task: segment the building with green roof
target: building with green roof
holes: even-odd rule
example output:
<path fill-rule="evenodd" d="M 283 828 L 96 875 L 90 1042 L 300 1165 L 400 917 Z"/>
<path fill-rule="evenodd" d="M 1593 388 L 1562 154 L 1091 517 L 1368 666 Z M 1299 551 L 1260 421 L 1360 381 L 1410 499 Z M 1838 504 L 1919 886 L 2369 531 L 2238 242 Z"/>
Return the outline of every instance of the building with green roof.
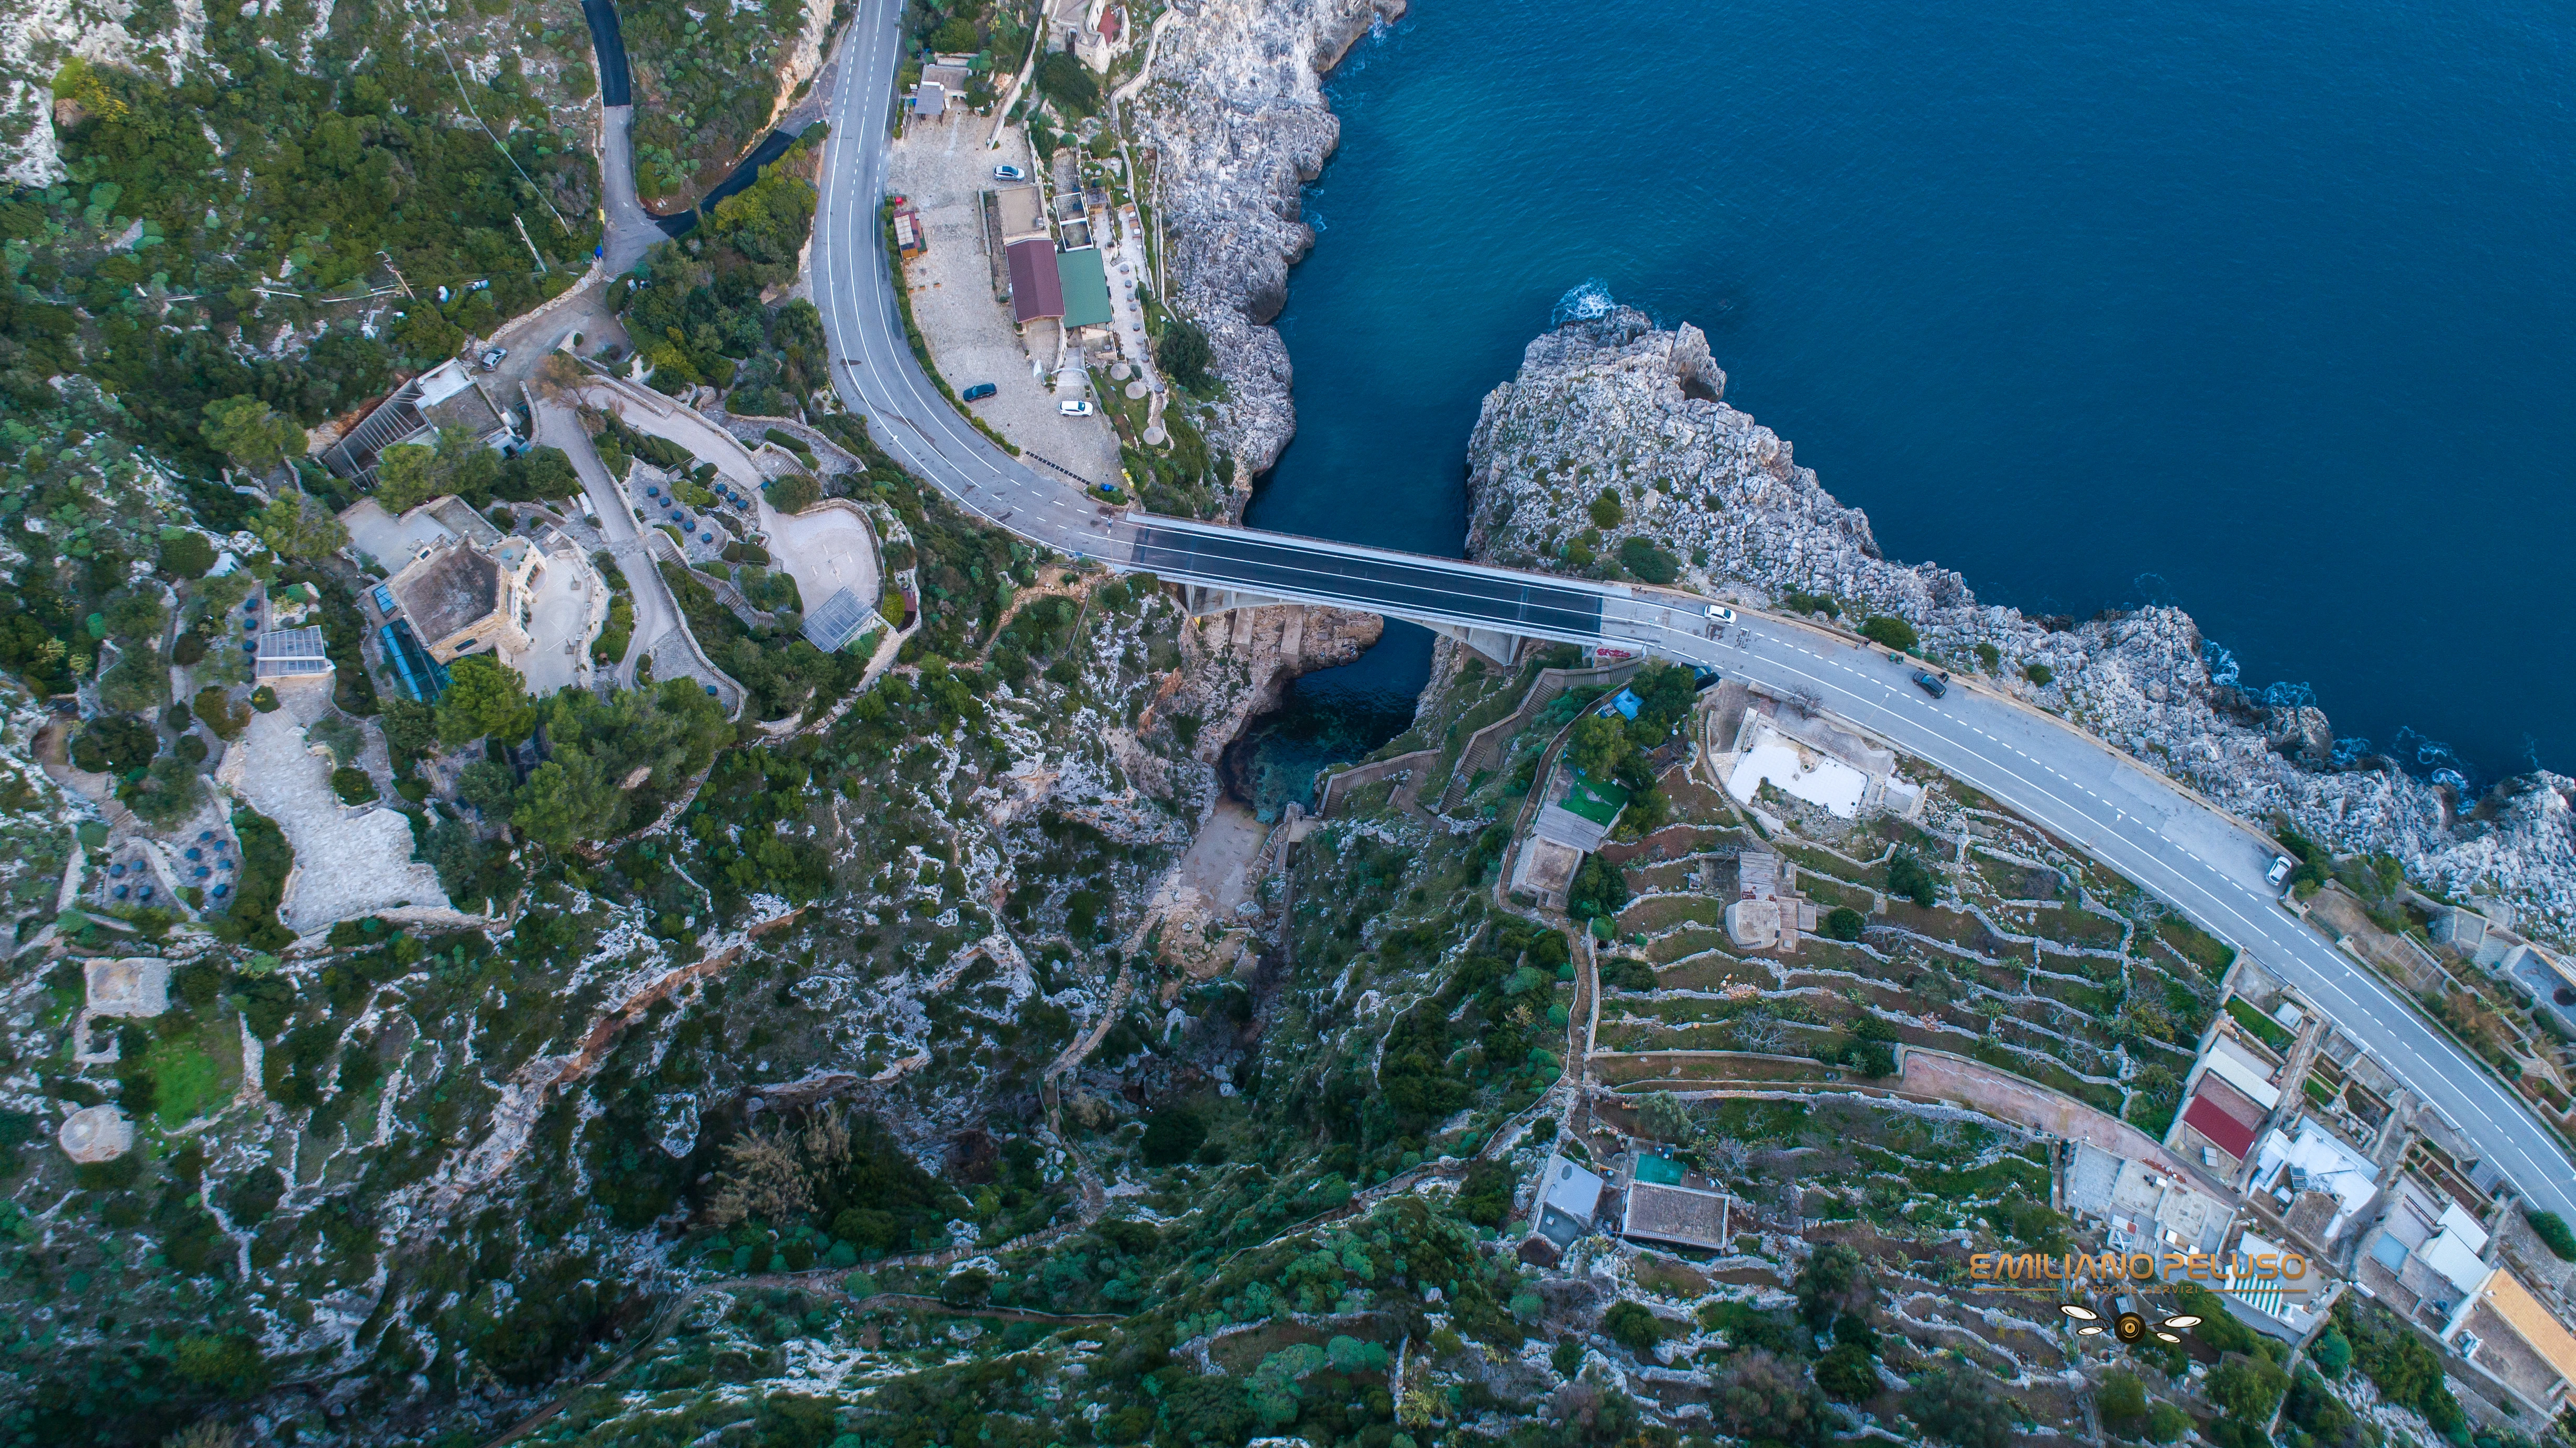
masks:
<path fill-rule="evenodd" d="M 1102 252 L 1095 247 L 1059 252 L 1056 257 L 1064 310 L 1061 323 L 1069 332 L 1086 327 L 1108 327 L 1113 321 Z"/>

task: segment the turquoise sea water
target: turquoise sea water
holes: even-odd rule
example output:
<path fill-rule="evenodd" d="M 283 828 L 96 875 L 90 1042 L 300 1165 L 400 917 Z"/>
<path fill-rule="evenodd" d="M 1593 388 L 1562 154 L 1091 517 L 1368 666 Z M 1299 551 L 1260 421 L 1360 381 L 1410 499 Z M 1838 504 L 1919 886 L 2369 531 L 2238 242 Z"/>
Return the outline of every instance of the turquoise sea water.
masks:
<path fill-rule="evenodd" d="M 1251 506 L 1254 523 L 1437 553 L 1459 550 L 1464 449 L 1479 403 L 1560 305 L 1602 295 L 1707 329 L 1734 402 L 1783 434 L 1838 498 L 1866 509 L 1889 556 L 1958 568 L 1986 600 L 2077 616 L 2152 600 L 2185 606 L 2247 685 L 2311 691 L 2339 728 L 2416 767 L 2489 778 L 2537 763 L 2576 771 L 2576 670 L 2567 662 L 2576 444 L 2576 113 L 2569 104 L 2575 19 L 2535 3 L 2139 4 L 2004 9 L 1791 0 L 1696 6 L 1418 0 L 1410 17 L 1361 44 L 1327 86 L 1344 126 L 1341 148 L 1305 199 L 1318 244 L 1292 275 L 1281 327 L 1297 372 L 1298 436 Z M 1391 736 L 1427 661 L 1427 638 L 1400 628 L 1360 665 L 1300 681 L 1290 715 L 1365 715 Z"/>

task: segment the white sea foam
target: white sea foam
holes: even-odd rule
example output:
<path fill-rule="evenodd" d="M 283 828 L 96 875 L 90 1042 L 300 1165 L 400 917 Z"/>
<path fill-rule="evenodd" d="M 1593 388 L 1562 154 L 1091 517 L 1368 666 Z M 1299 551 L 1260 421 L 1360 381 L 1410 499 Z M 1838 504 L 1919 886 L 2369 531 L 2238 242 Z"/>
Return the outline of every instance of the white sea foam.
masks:
<path fill-rule="evenodd" d="M 1596 319 L 1608 314 L 1615 304 L 1606 284 L 1598 278 L 1588 278 L 1565 292 L 1552 309 L 1550 327 L 1561 327 L 1571 322 Z"/>

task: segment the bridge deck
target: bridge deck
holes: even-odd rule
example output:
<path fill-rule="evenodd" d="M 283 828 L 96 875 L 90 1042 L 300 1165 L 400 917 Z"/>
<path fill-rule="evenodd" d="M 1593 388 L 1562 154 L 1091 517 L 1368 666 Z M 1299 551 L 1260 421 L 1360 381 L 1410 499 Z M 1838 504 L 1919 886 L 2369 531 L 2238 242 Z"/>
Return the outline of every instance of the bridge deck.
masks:
<path fill-rule="evenodd" d="M 1532 637 L 1585 641 L 1602 638 L 1604 605 L 1614 595 L 1608 586 L 1555 579 L 1466 563 L 1283 535 L 1139 516 L 1131 555 L 1133 566 L 1163 578 L 1371 610 L 1419 620 L 1454 622 Z"/>

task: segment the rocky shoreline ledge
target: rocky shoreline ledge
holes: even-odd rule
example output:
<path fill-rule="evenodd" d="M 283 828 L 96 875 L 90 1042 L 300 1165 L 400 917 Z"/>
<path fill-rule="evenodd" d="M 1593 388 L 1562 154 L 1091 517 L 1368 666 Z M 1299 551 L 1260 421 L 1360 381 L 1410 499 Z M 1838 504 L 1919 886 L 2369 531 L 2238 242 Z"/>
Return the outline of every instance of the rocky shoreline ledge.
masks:
<path fill-rule="evenodd" d="M 1321 95 L 1321 79 L 1374 24 L 1401 18 L 1408 0 L 1201 0 L 1176 6 L 1180 19 L 1162 36 L 1151 83 L 1135 102 L 1140 134 L 1159 159 L 1159 190 L 1172 300 L 1208 334 L 1228 396 L 1220 411 L 1219 441 L 1238 458 L 1239 489 L 1272 466 L 1294 432 L 1290 358 L 1271 322 L 1285 304 L 1288 270 L 1312 246 L 1313 232 L 1301 219 L 1301 187 L 1314 180 L 1337 143 L 1340 126 Z"/>
<path fill-rule="evenodd" d="M 2341 853 L 2387 852 L 2419 882 L 2453 897 L 2510 903 L 2526 928 L 2565 940 L 2576 927 L 2576 779 L 2543 771 L 2515 777 L 2472 800 L 2375 755 L 2339 764 L 2330 722 L 2314 707 L 2275 707 L 2212 678 L 2196 624 L 2178 608 L 2149 607 L 2073 622 L 1980 604 L 1959 574 L 1930 564 L 1899 565 L 1883 557 L 1866 516 L 1831 497 L 1786 441 L 1721 400 L 1726 382 L 1697 327 L 1658 330 L 1645 314 L 1625 307 L 1544 334 L 1529 345 L 1517 376 L 1487 394 L 1469 448 L 1470 556 L 1518 566 L 1569 568 L 1567 553 L 1609 561 L 1630 537 L 1666 550 L 1690 585 L 1764 607 L 1795 609 L 1792 593 L 1835 600 L 1851 621 L 1876 613 L 1904 618 L 1919 631 L 1924 651 L 1959 670 L 1987 670 L 2002 687 L 2082 725 L 2250 821 L 2283 820 Z M 1618 522 L 1603 525 L 1591 510 L 1607 489 L 1620 503 Z"/>

